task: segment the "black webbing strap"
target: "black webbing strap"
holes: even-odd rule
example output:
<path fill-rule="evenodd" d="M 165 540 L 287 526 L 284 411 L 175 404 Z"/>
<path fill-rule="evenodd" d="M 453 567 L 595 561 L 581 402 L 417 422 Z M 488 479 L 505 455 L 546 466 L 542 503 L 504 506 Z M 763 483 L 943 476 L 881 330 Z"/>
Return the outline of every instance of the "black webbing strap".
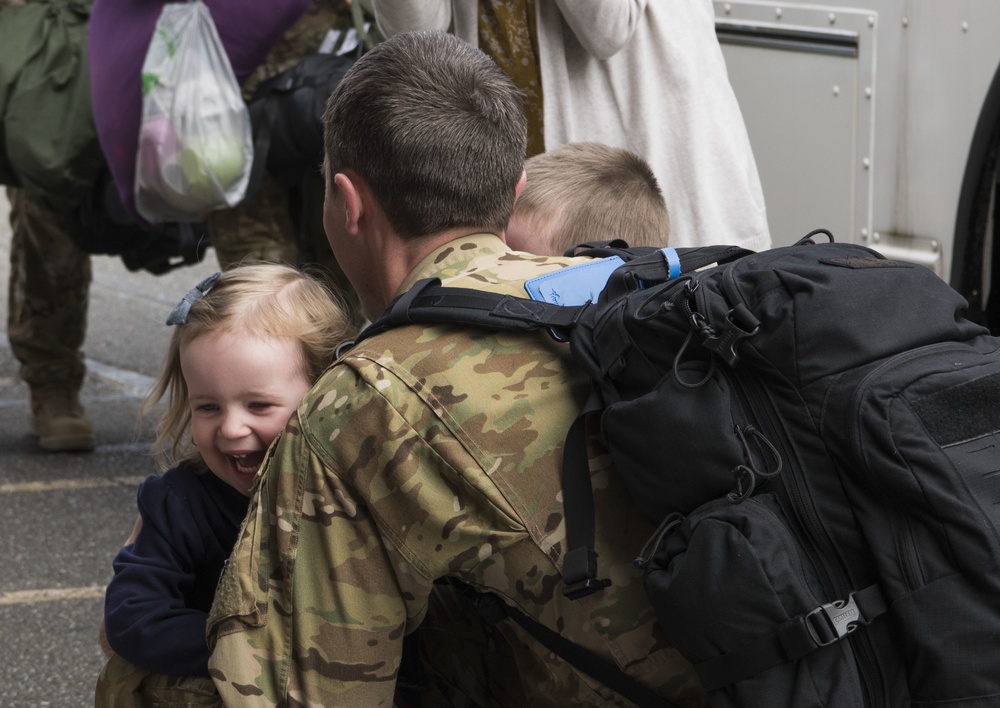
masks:
<path fill-rule="evenodd" d="M 594 389 L 570 428 L 565 440 L 561 483 L 562 487 L 567 549 L 563 559 L 564 596 L 574 600 L 589 595 L 610 585 L 610 580 L 597 578 L 597 555 L 594 549 L 596 531 L 595 524 L 595 511 L 586 441 L 586 420 L 589 413 L 602 410 L 603 404 L 599 392 Z"/>
<path fill-rule="evenodd" d="M 827 603 L 781 626 L 774 632 L 726 654 L 694 666 L 706 690 L 712 691 L 757 674 L 779 664 L 794 661 L 822 647 L 827 646 L 843 639 L 860 626 L 867 625 L 887 611 L 888 606 L 879 585 L 872 585 L 861 590 L 851 593 L 846 600 Z"/>
<path fill-rule="evenodd" d="M 509 617 L 545 647 L 573 666 L 642 708 L 676 708 L 674 704 L 659 696 L 617 667 L 585 648 L 571 641 L 508 604 L 494 594 L 480 592 L 460 581 L 448 579 L 471 601 L 480 615 L 489 623 L 497 623 Z"/>
<path fill-rule="evenodd" d="M 419 280 L 411 289 L 396 298 L 385 311 L 359 335 L 357 342 L 396 327 L 414 323 L 431 324 L 461 324 L 500 330 L 520 330 L 525 331 L 547 328 L 556 333 L 571 329 L 586 306 L 564 306 L 508 295 L 472 289 L 442 286 L 437 278 Z"/>
<path fill-rule="evenodd" d="M 678 261 L 672 266 L 666 253 L 669 249 L 641 249 L 648 252 L 629 260 L 612 273 L 605 287 L 605 299 L 612 300 L 639 289 L 666 282 L 680 274 L 688 274 L 710 265 L 730 262 L 755 252 L 736 246 L 714 245 L 708 246 L 672 249 Z"/>

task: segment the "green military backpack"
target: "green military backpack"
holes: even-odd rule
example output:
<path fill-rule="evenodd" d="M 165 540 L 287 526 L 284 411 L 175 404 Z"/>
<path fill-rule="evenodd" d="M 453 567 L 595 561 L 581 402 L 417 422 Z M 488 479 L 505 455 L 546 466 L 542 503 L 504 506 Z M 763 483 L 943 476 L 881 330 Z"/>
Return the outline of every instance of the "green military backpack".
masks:
<path fill-rule="evenodd" d="M 58 212 L 67 212 L 85 199 L 104 163 L 92 116 L 89 73 L 86 54 L 87 27 L 92 0 L 31 0 L 26 4 L 0 10 L 0 184 L 23 188 L 27 194 L 49 209 Z"/>

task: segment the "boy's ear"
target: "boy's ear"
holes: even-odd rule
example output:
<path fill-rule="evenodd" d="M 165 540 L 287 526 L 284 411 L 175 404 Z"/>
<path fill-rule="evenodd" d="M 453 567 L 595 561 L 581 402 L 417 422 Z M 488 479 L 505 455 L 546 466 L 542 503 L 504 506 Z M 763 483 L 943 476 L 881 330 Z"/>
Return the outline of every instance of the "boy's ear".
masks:
<path fill-rule="evenodd" d="M 526 171 L 522 170 L 520 177 L 515 187 L 515 203 L 522 193 L 526 183 L 527 178 L 526 175 Z"/>

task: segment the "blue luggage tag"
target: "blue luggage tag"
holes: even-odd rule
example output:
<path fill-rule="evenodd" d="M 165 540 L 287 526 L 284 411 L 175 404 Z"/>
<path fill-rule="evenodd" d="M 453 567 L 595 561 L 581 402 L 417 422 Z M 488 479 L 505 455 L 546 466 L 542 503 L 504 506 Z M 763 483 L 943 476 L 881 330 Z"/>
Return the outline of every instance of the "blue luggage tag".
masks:
<path fill-rule="evenodd" d="M 568 306 L 584 305 L 588 302 L 596 302 L 600 293 L 606 284 L 611 272 L 623 264 L 623 260 L 616 255 L 560 269 L 529 280 L 525 282 L 525 289 L 533 300 Z"/>
<path fill-rule="evenodd" d="M 611 256 L 557 270 L 532 279 L 525 282 L 525 289 L 533 300 L 568 306 L 584 305 L 588 302 L 596 302 L 600 293 L 606 285 L 611 273 L 625 262 L 619 256 Z M 668 267 L 668 279 L 673 279 L 681 275 L 681 263 L 676 249 L 669 247 L 660 249 Z"/>

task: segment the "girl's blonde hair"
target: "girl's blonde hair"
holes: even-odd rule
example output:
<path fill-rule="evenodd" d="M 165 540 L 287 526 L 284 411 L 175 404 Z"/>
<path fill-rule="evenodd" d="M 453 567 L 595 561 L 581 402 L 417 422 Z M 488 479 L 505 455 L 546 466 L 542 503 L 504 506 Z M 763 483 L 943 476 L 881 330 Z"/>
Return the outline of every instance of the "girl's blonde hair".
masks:
<path fill-rule="evenodd" d="M 146 414 L 166 395 L 167 408 L 158 425 L 154 449 L 162 466 L 166 468 L 184 458 L 197 458 L 197 453 L 190 439 L 191 417 L 186 383 L 181 370 L 180 348 L 205 333 L 222 331 L 257 337 L 294 339 L 299 342 L 302 362 L 308 381 L 313 384 L 334 359 L 338 346 L 356 334 L 348 308 L 317 279 L 292 267 L 275 264 L 243 265 L 223 272 L 208 292 L 192 304 L 186 322 L 174 328 L 161 374 L 142 405 L 142 415 Z"/>

